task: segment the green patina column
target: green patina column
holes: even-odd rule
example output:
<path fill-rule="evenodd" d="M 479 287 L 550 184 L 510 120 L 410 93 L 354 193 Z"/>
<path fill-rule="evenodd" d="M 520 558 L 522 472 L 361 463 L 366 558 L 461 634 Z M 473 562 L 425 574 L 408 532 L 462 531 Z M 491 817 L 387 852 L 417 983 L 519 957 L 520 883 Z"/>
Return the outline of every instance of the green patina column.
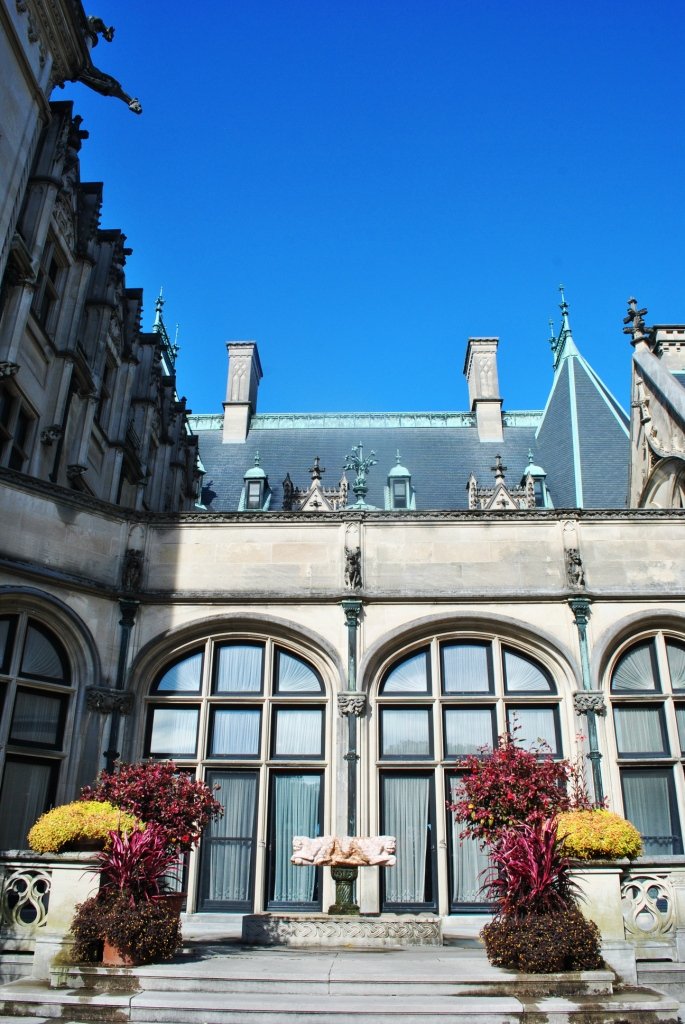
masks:
<path fill-rule="evenodd" d="M 597 715 L 605 713 L 605 705 L 602 693 L 593 689 L 590 667 L 587 631 L 587 626 L 590 615 L 590 600 L 586 597 L 576 597 L 568 599 L 578 632 L 583 690 L 573 696 L 576 713 L 587 715 L 589 752 L 587 756 L 591 763 L 594 792 L 596 801 L 601 803 L 604 799 L 604 792 L 601 767 L 602 754 L 599 749 L 597 725 Z"/>
<path fill-rule="evenodd" d="M 348 659 L 347 690 L 338 695 L 338 708 L 340 715 L 348 719 L 348 739 L 347 750 L 344 757 L 348 767 L 347 776 L 348 789 L 347 804 L 347 831 L 350 836 L 355 836 L 357 829 L 357 768 L 359 757 L 357 750 L 357 720 L 364 714 L 366 703 L 365 695 L 357 691 L 356 679 L 357 667 L 357 646 L 358 628 L 362 605 L 359 599 L 349 599 L 341 602 L 345 616 L 348 633 Z"/>

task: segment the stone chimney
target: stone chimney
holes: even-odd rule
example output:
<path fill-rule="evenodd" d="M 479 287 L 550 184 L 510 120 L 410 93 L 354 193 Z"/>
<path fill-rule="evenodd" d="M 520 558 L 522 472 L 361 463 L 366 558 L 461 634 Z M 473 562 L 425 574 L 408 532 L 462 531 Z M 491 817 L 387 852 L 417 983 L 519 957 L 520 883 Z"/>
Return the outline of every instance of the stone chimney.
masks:
<path fill-rule="evenodd" d="M 257 395 L 259 382 L 263 376 L 256 343 L 252 341 L 232 341 L 226 343 L 229 360 L 226 399 L 223 405 L 224 410 L 223 443 L 243 442 L 246 438 L 251 418 L 257 408 Z"/>
<path fill-rule="evenodd" d="M 468 340 L 464 371 L 468 384 L 471 411 L 475 412 L 480 441 L 502 441 L 503 437 L 501 412 L 502 402 L 499 391 L 496 355 L 499 338 L 472 338 Z"/>

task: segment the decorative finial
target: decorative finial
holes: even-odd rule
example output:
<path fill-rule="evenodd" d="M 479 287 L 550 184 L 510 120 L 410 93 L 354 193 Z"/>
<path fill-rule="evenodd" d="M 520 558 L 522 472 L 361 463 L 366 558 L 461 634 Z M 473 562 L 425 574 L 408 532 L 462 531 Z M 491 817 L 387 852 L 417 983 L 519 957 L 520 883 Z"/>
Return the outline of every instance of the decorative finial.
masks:
<path fill-rule="evenodd" d="M 568 312 L 568 304 L 566 301 L 565 296 L 564 285 L 560 283 L 559 287 L 559 291 L 561 295 L 561 302 L 560 307 L 563 314 Z"/>
<path fill-rule="evenodd" d="M 366 459 L 363 455 L 363 446 L 361 442 L 360 444 L 352 448 L 351 453 L 346 456 L 343 468 L 345 470 L 355 470 L 356 476 L 352 487 L 357 499 L 357 506 L 365 506 L 364 498 L 368 490 L 366 480 L 366 476 L 371 466 L 376 464 L 375 451 L 372 450 Z"/>
<path fill-rule="evenodd" d="M 644 317 L 648 312 L 647 308 L 637 309 L 637 299 L 631 296 L 628 300 L 628 308 L 627 315 L 623 318 L 623 323 L 630 326 L 625 326 L 622 333 L 632 335 L 632 345 L 646 339 L 649 328 L 645 325 Z"/>
<path fill-rule="evenodd" d="M 314 460 L 313 466 L 309 470 L 311 477 L 312 481 L 321 480 L 323 472 L 325 474 L 325 467 L 321 467 L 320 462 L 320 457 L 317 455 Z"/>
<path fill-rule="evenodd" d="M 508 467 L 503 465 L 501 456 L 498 453 L 495 458 L 495 465 L 490 467 L 494 473 L 496 482 L 503 482 Z"/>
<path fill-rule="evenodd" d="M 260 459 L 259 450 L 257 450 L 255 454 L 254 461 L 254 466 L 259 468 L 260 464 Z"/>
<path fill-rule="evenodd" d="M 399 465 L 401 464 L 401 458 L 399 449 L 397 449 L 396 454 L 396 464 Z"/>

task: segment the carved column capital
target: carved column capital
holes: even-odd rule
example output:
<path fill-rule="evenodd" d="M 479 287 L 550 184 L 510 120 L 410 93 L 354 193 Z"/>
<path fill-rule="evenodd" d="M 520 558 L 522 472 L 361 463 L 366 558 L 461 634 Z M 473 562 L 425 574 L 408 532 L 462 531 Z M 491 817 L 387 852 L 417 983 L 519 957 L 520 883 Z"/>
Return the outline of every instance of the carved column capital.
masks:
<path fill-rule="evenodd" d="M 103 714 L 110 714 L 115 711 L 122 715 L 127 715 L 131 713 L 134 701 L 134 695 L 132 691 L 121 691 L 113 690 L 107 687 L 90 686 L 86 690 L 86 703 L 88 710 L 98 711 Z"/>
<path fill-rule="evenodd" d="M 19 364 L 9 361 L 0 361 L 0 378 L 12 377 L 16 375 L 20 368 Z"/>
<path fill-rule="evenodd" d="M 602 691 L 594 690 L 588 690 L 586 691 L 577 691 L 573 696 L 574 708 L 577 714 L 586 714 L 591 711 L 598 715 L 604 715 L 606 712 L 606 703 Z"/>
<path fill-rule="evenodd" d="M 574 615 L 576 624 L 579 628 L 587 625 L 590 616 L 591 604 L 590 599 L 585 597 L 574 597 L 569 599 L 569 605 Z"/>
<path fill-rule="evenodd" d="M 358 624 L 362 605 L 361 601 L 351 599 L 349 600 L 343 600 L 341 603 L 345 616 L 348 628 L 356 629 Z"/>
<path fill-rule="evenodd" d="M 366 694 L 355 691 L 346 691 L 338 694 L 337 699 L 339 714 L 343 717 L 353 716 L 357 718 L 363 717 L 366 709 Z"/>

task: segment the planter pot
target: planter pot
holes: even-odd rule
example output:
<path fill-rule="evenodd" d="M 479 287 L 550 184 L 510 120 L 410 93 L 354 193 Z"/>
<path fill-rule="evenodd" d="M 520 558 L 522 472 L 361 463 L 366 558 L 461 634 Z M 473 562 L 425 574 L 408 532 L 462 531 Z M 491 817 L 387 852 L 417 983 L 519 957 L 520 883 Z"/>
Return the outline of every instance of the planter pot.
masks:
<path fill-rule="evenodd" d="M 135 966 L 137 962 L 131 957 L 124 954 L 115 946 L 111 945 L 107 939 L 104 939 L 103 944 L 102 965 L 108 967 L 128 967 Z"/>
<path fill-rule="evenodd" d="M 164 894 L 161 898 L 166 902 L 169 907 L 173 909 L 179 917 L 183 908 L 183 905 L 187 897 L 187 892 L 173 892 Z"/>

